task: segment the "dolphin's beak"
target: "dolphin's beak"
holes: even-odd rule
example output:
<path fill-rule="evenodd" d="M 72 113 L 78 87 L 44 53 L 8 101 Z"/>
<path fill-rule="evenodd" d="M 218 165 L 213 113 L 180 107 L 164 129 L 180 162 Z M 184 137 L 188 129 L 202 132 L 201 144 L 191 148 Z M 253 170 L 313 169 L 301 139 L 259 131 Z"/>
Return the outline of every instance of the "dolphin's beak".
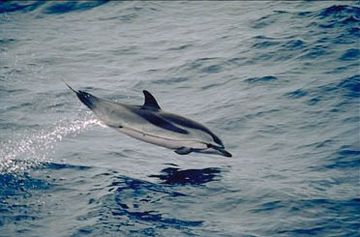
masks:
<path fill-rule="evenodd" d="M 205 149 L 197 150 L 197 152 L 201 153 L 210 154 L 221 155 L 225 157 L 232 157 L 232 154 L 227 151 L 223 148 L 217 148 L 214 147 Z"/>
<path fill-rule="evenodd" d="M 211 144 L 207 144 L 208 148 L 208 149 L 203 150 L 203 153 L 216 154 L 221 155 L 227 157 L 232 157 L 232 154 L 227 151 L 226 151 L 224 146 L 216 146 Z"/>
<path fill-rule="evenodd" d="M 232 157 L 232 154 L 227 151 L 224 149 L 219 149 L 218 152 L 219 150 L 220 154 L 226 157 Z"/>

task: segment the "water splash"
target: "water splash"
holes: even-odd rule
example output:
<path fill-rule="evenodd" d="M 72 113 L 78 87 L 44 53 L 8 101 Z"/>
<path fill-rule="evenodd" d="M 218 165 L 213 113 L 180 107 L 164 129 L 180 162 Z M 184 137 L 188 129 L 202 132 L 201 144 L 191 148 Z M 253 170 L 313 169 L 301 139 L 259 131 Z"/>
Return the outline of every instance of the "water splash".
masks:
<path fill-rule="evenodd" d="M 87 115 L 82 118 L 70 121 L 68 120 L 62 120 L 58 122 L 51 128 L 41 130 L 31 134 L 22 135 L 21 137 L 12 139 L 4 142 L 0 142 L 0 173 L 21 173 L 31 168 L 38 166 L 43 163 L 51 161 L 51 156 L 57 143 L 61 141 L 64 137 L 71 136 L 77 136 L 83 131 L 97 125 L 104 126 L 100 121 L 89 115 Z"/>

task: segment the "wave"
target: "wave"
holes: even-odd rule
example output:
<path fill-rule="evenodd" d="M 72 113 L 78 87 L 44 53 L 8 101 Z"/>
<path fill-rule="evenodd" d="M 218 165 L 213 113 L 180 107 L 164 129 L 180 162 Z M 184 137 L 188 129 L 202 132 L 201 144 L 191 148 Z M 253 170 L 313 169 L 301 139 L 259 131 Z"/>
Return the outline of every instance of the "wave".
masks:
<path fill-rule="evenodd" d="M 80 1 L 62 1 L 64 2 L 59 1 L 49 2 L 39 0 L 37 1 L 18 1 L 16 2 L 10 1 L 0 4 L 0 13 L 6 13 L 19 11 L 24 12 L 29 12 L 41 8 L 43 13 L 48 14 L 61 14 L 78 11 L 82 11 L 89 10 L 93 8 L 98 7 L 110 1 L 108 0 L 102 0 Z"/>
<path fill-rule="evenodd" d="M 330 169 L 353 169 L 358 170 L 360 167 L 359 159 L 360 155 L 360 149 L 352 146 L 347 145 L 340 147 L 327 161 L 327 165 L 326 163 L 325 168 Z"/>
<path fill-rule="evenodd" d="M 245 80 L 245 81 L 251 84 L 260 84 L 267 83 L 278 80 L 278 78 L 274 76 L 270 76 L 271 75 L 267 76 L 259 77 L 249 78 Z"/>
<path fill-rule="evenodd" d="M 360 75 L 355 75 L 348 77 L 344 78 L 336 82 L 329 83 L 325 85 L 320 85 L 315 87 L 309 88 L 303 88 L 292 91 L 284 94 L 285 97 L 292 99 L 307 98 L 306 103 L 309 105 L 316 105 L 321 102 L 324 101 L 334 100 L 334 95 L 342 96 L 339 98 L 342 98 L 341 103 L 337 103 L 336 105 L 338 108 L 347 104 L 352 103 L 357 101 L 357 99 L 360 95 Z"/>
<path fill-rule="evenodd" d="M 322 9 L 317 15 L 323 18 L 329 18 L 327 17 L 334 18 L 344 17 L 353 16 L 360 17 L 360 9 L 358 6 L 344 5 L 332 5 L 332 6 Z"/>
<path fill-rule="evenodd" d="M 347 49 L 346 51 L 339 59 L 343 61 L 346 61 L 359 60 L 360 51 L 359 49 L 351 48 L 352 49 Z"/>
<path fill-rule="evenodd" d="M 6 13 L 18 11 L 32 11 L 36 9 L 45 3 L 44 1 L 21 1 L 15 2 L 11 1 L 7 1 L 0 4 L 0 14 L 2 13 Z"/>
<path fill-rule="evenodd" d="M 77 217 L 80 220 L 87 220 L 91 219 L 95 220 L 95 224 L 78 227 L 74 235 L 85 232 L 88 232 L 95 236 L 106 233 L 121 233 L 124 235 L 128 235 L 134 232 L 144 235 L 150 231 L 153 233 L 161 233 L 169 229 L 176 233 L 191 232 L 191 228 L 195 227 L 202 226 L 203 220 L 192 220 L 188 218 L 184 219 L 179 216 L 170 215 L 169 210 L 173 208 L 173 202 L 188 198 L 187 195 L 180 192 L 174 191 L 174 188 L 168 185 L 158 184 L 138 179 L 127 177 L 109 172 L 104 172 L 93 177 L 95 179 L 101 179 L 101 177 L 107 177 L 111 184 L 105 185 L 108 192 L 100 197 L 90 199 L 88 205 L 92 207 L 90 211 Z M 152 177 L 160 177 L 156 175 Z"/>

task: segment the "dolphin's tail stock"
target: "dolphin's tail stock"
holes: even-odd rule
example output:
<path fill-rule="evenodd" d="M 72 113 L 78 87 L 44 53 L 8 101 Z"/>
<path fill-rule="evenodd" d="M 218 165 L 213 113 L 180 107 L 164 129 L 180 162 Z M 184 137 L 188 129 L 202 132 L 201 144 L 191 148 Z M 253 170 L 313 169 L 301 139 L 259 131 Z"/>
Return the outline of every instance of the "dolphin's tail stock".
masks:
<path fill-rule="evenodd" d="M 77 96 L 83 104 L 85 104 L 88 108 L 93 109 L 95 106 L 95 104 L 98 100 L 98 98 L 86 92 L 80 90 L 78 91 L 72 88 L 69 84 L 64 81 L 64 82 L 69 89 L 76 93 Z"/>

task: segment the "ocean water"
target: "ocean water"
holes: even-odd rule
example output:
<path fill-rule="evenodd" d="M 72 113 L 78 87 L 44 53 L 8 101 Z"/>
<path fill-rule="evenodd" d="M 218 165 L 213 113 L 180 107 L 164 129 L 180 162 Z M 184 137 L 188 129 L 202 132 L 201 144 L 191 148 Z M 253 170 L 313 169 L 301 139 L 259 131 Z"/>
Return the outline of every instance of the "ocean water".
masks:
<path fill-rule="evenodd" d="M 54 236 L 248 236 L 360 236 L 360 101 L 359 36 L 360 4 L 355 1 L 281 1 L 180 2 L 160 1 L 156 2 L 104 1 L 77 2 L 7 1 L 0 3 L 0 236 Z M 151 90 L 164 110 L 178 113 L 204 123 L 221 137 L 232 158 L 200 154 L 181 156 L 169 150 L 135 140 L 102 125 L 65 85 L 63 79 L 74 87 L 111 100 L 132 104 L 143 104 L 142 89 Z"/>

